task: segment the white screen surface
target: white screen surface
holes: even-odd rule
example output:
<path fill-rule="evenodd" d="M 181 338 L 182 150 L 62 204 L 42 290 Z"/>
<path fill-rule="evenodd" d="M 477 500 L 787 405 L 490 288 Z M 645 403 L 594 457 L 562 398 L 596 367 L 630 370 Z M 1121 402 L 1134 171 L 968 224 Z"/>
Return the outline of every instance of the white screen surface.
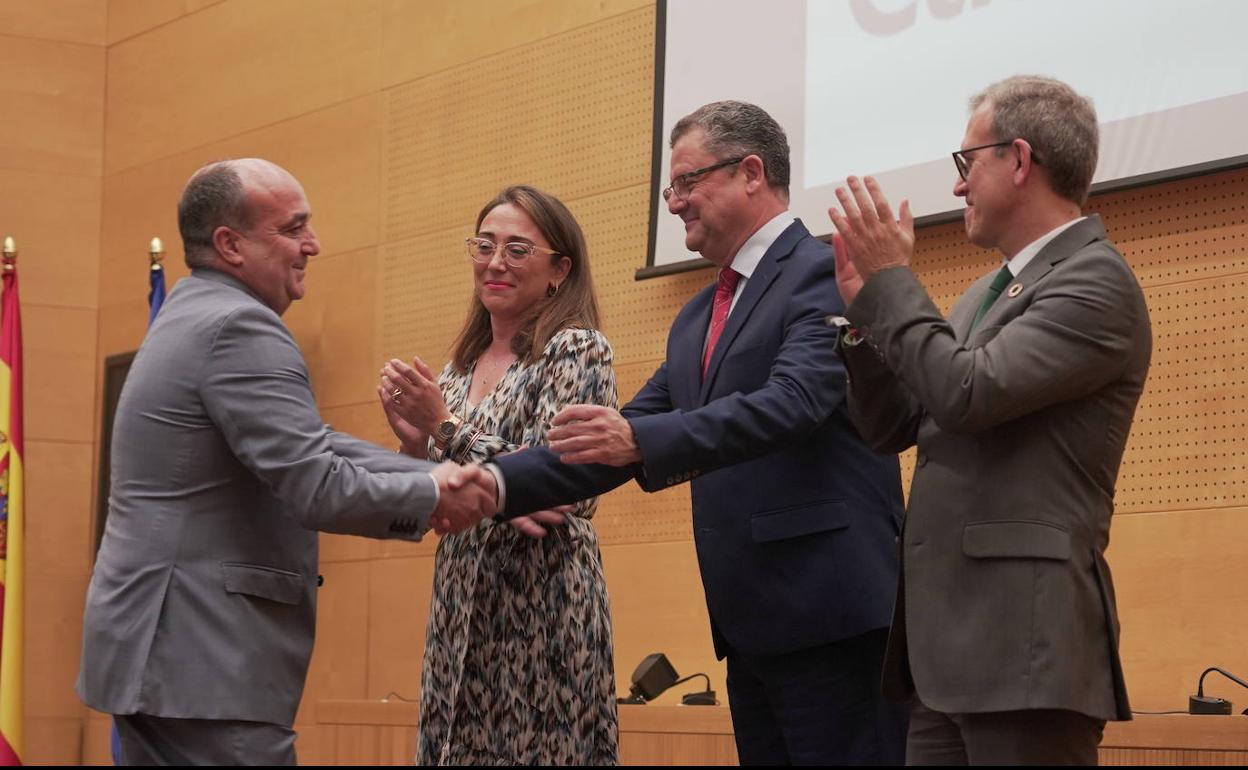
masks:
<path fill-rule="evenodd" d="M 968 99 L 986 85 L 1016 73 L 1035 73 L 1060 78 L 1094 100 L 1102 127 L 1098 184 L 1241 158 L 1248 152 L 1248 2 L 1233 0 L 713 0 L 668 0 L 662 56 L 663 86 L 655 149 L 661 153 L 657 189 L 667 185 L 670 161 L 667 138 L 674 122 L 700 105 L 720 99 L 748 100 L 764 108 L 785 128 L 791 146 L 791 209 L 816 234 L 831 230 L 826 211 L 847 174 L 875 174 L 894 203 L 908 197 L 917 217 L 962 209 L 952 192 L 956 173 L 949 153 L 959 148 L 966 125 Z M 653 266 L 683 262 L 697 256 L 684 249 L 681 223 L 656 199 Z"/>

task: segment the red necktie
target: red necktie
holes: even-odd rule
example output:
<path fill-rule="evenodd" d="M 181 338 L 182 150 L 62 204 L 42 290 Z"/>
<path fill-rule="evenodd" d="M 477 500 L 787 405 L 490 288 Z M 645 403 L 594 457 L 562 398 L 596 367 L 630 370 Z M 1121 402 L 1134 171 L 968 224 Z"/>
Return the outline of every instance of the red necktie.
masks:
<path fill-rule="evenodd" d="M 727 319 L 737 285 L 741 275 L 730 268 L 725 268 L 720 271 L 714 295 L 711 318 L 702 365 L 702 375 L 705 376 L 716 345 Z"/>

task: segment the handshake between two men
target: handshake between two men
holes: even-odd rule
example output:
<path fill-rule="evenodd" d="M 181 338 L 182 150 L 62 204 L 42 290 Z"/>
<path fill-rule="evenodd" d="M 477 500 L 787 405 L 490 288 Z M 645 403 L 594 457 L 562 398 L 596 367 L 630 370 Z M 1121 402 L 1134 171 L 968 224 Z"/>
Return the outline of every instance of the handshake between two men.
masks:
<path fill-rule="evenodd" d="M 432 529 L 440 535 L 459 532 L 477 525 L 483 518 L 493 518 L 499 509 L 497 481 L 493 473 L 484 466 L 476 464 L 460 465 L 452 461 L 443 461 L 429 473 L 438 484 L 439 499 L 431 518 Z M 539 539 L 546 535 L 547 527 L 563 524 L 567 513 L 575 506 L 566 505 L 508 519 L 507 523 L 528 537 Z"/>

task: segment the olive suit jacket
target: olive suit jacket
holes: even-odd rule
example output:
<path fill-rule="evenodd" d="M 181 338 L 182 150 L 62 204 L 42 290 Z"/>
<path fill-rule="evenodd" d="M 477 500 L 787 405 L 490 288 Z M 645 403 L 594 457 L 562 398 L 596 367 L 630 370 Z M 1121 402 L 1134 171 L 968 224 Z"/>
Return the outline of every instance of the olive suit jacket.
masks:
<path fill-rule="evenodd" d="M 849 373 L 850 413 L 866 440 L 878 450 L 900 452 L 917 444 L 916 464 L 903 534 L 902 573 L 885 670 L 885 689 L 897 697 L 916 692 L 927 707 L 949 714 L 1063 708 L 1101 719 L 1131 719 L 1118 651 L 1119 631 L 1112 580 L 1104 555 L 1108 544 L 1116 476 L 1150 361 L 1151 331 L 1144 296 L 1129 266 L 1109 241 L 1099 219 L 1093 216 L 1069 227 L 1043 248 L 1002 293 L 972 332 L 972 321 L 993 276 L 975 282 L 944 320 L 910 269 L 887 269 L 870 278 L 845 314 L 871 343 L 843 347 Z"/>

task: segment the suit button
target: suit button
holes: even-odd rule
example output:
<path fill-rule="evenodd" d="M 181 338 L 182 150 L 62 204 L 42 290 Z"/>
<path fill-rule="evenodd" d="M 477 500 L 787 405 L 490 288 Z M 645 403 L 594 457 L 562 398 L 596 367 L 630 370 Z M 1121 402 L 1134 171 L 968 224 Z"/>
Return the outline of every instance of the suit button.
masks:
<path fill-rule="evenodd" d="M 673 477 L 669 476 L 666 481 L 666 485 L 670 486 L 676 483 L 676 479 Z"/>
<path fill-rule="evenodd" d="M 926 454 L 920 453 L 917 457 L 917 466 L 922 467 L 927 464 L 928 458 Z"/>

